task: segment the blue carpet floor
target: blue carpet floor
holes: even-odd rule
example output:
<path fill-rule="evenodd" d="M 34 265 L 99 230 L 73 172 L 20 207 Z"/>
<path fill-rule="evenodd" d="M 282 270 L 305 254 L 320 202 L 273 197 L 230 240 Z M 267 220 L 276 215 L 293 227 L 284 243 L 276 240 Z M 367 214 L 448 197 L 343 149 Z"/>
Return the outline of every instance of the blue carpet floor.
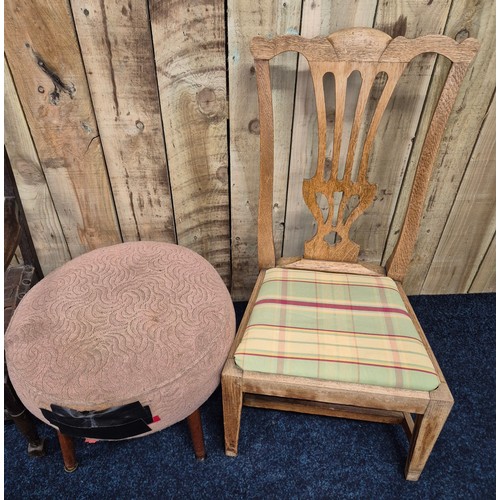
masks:
<path fill-rule="evenodd" d="M 455 397 L 454 408 L 419 481 L 415 483 L 405 481 L 403 475 L 408 444 L 401 427 L 250 408 L 243 409 L 239 456 L 230 459 L 224 455 L 221 398 L 219 388 L 203 407 L 202 411 L 208 459 L 201 463 L 194 459 L 187 427 L 181 423 L 142 439 L 119 442 L 76 443 L 80 467 L 72 475 L 65 472 L 52 428 L 39 424 L 40 434 L 49 438 L 47 456 L 38 459 L 28 458 L 25 445 L 13 425 L 6 425 L 4 431 L 4 490 L 6 499 L 42 498 L 47 499 L 111 499 L 192 498 L 223 499 L 227 498 L 302 499 L 307 498 L 482 499 L 495 498 L 495 294 L 477 295 L 423 296 L 410 298 Z M 243 304 L 235 304 L 240 317 Z"/>

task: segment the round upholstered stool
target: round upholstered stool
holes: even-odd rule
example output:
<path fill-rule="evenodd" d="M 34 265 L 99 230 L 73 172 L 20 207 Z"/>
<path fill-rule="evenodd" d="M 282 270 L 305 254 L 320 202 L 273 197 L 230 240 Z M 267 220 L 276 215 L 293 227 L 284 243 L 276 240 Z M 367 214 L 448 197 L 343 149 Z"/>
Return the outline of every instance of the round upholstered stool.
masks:
<path fill-rule="evenodd" d="M 154 432 L 187 418 L 198 458 L 205 456 L 198 410 L 219 384 L 221 371 L 235 333 L 235 315 L 229 292 L 215 269 L 201 256 L 181 246 L 154 242 L 133 242 L 98 249 L 76 258 L 50 274 L 30 290 L 20 303 L 5 335 L 6 360 L 12 383 L 21 400 L 33 414 L 58 430 L 67 470 L 74 466 L 65 436 L 76 436 L 100 440 L 128 439 Z"/>

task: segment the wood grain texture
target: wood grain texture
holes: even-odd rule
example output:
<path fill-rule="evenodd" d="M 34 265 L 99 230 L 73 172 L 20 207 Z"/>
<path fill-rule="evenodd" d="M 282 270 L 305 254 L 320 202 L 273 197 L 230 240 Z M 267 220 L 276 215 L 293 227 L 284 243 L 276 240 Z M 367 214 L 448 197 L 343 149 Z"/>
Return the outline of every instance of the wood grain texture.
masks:
<path fill-rule="evenodd" d="M 260 146 L 260 162 L 258 216 L 257 226 L 258 256 L 259 270 L 275 267 L 275 249 L 273 235 L 273 197 L 274 191 L 273 187 L 274 169 L 274 126 L 270 70 L 268 61 L 255 60 L 256 77 L 259 97 Z"/>
<path fill-rule="evenodd" d="M 224 18 L 224 1 L 213 0 L 202 3 L 151 0 L 149 4 L 165 138 L 173 199 L 177 240 L 179 244 L 190 248 L 206 258 L 218 271 L 228 286 L 230 282 L 230 238 L 227 133 L 226 76 Z"/>
<path fill-rule="evenodd" d="M 312 237 L 316 229 L 316 224 L 304 202 L 301 186 L 303 178 L 312 178 L 318 160 L 317 147 L 317 121 L 315 117 L 315 96 L 306 61 L 301 57 L 299 61 L 293 123 L 293 133 L 290 164 L 289 186 L 287 198 L 286 224 L 283 247 L 283 256 L 288 257 L 304 254 L 304 242 Z M 301 29 L 301 36 L 308 38 L 319 36 L 326 36 L 336 31 L 354 26 L 372 27 L 377 4 L 377 1 L 354 2 L 305 0 L 304 4 Z M 326 110 L 329 123 L 335 115 L 335 109 L 330 103 Z M 349 132 L 349 124 L 353 119 L 352 113 L 347 112 L 345 129 Z M 332 146 L 329 140 L 327 147 L 329 155 L 328 160 L 331 160 Z M 331 89 L 327 89 L 327 95 L 331 97 Z M 352 104 L 347 109 L 352 109 Z"/>
<path fill-rule="evenodd" d="M 259 127 L 255 68 L 249 42 L 256 35 L 264 36 L 263 50 L 275 55 L 278 48 L 269 36 L 286 33 L 301 45 L 300 37 L 327 35 L 342 28 L 375 26 L 390 36 L 413 36 L 444 32 L 458 42 L 471 35 L 483 44 L 463 87 L 438 154 L 410 272 L 404 283 L 408 293 L 434 292 L 427 277 L 445 231 L 451 240 L 451 213 L 495 89 L 495 13 L 492 3 L 485 0 L 391 1 L 292 0 L 284 2 L 231 0 L 205 5 L 169 1 L 67 0 L 22 2 L 7 1 L 5 8 L 5 53 L 11 64 L 20 105 L 13 114 L 6 99 L 6 141 L 35 243 L 45 273 L 88 249 L 124 240 L 145 239 L 177 241 L 176 226 L 179 222 L 180 242 L 197 250 L 218 266 L 237 300 L 247 300 L 258 272 L 257 247 Z M 399 236 L 424 135 L 449 64 L 444 58 L 425 55 L 412 62 L 407 70 L 416 72 L 416 84 L 405 71 L 382 119 L 369 160 L 367 181 L 380 187 L 373 205 L 351 226 L 350 238 L 359 245 L 361 261 L 386 263 Z M 317 125 L 313 86 L 305 60 L 292 53 L 282 53 L 270 62 L 275 132 L 272 221 L 275 256 L 303 256 L 303 241 L 311 237 L 318 225 L 303 200 L 301 180 L 312 177 L 317 164 Z M 360 78 L 356 72 L 347 82 L 345 108 L 336 108 L 333 76 L 325 77 L 326 159 L 324 166 L 326 175 L 339 157 L 339 172 L 342 176 L 348 148 L 338 147 L 351 133 Z M 491 231 L 470 214 L 475 234 L 481 241 L 474 256 L 459 244 L 453 258 L 473 268 L 465 270 L 471 291 L 494 290 L 494 253 L 484 254 Z M 413 56 L 411 40 L 401 38 L 396 54 L 386 53 L 385 58 L 400 57 L 403 46 L 407 59 Z M 377 79 L 367 104 L 367 114 L 373 113 L 372 98 L 380 93 L 384 81 Z M 171 186 L 165 152 L 166 142 L 173 161 Z M 460 57 L 453 39 L 446 46 L 447 56 Z M 328 215 L 328 202 L 320 196 L 317 203 L 324 218 Z M 360 58 L 367 56 L 372 49 L 360 42 L 356 50 Z M 356 176 L 361 149 L 354 150 L 353 172 Z M 338 216 L 342 197 L 334 195 L 334 216 Z M 151 43 L 152 22 L 157 15 L 155 45 Z M 310 55 L 313 59 L 332 47 L 326 40 L 324 48 Z M 229 99 L 230 122 L 219 118 L 227 115 L 225 100 Z M 227 47 L 224 47 L 224 14 L 227 18 Z M 162 114 L 159 107 L 158 79 L 162 88 Z M 229 161 L 231 186 L 224 185 Z M 340 60 L 349 48 L 337 45 Z M 367 135 L 364 118 L 358 133 Z M 177 211 L 169 197 L 170 187 L 176 200 Z M 333 130 L 336 122 L 343 122 L 343 130 Z M 432 44 L 437 34 L 419 43 Z M 160 65 L 152 64 L 155 51 Z M 429 67 L 434 74 L 428 85 Z M 226 87 L 223 67 L 228 70 Z M 330 243 L 340 239 L 330 234 Z M 435 277 L 443 291 L 443 281 Z"/>
<path fill-rule="evenodd" d="M 495 183 L 496 174 L 495 167 L 495 148 L 496 98 L 491 103 L 480 133 L 441 237 L 422 289 L 422 293 L 467 293 L 495 232 L 495 200 L 496 196 Z M 481 223 L 470 223 L 474 218 Z"/>
<path fill-rule="evenodd" d="M 482 262 L 472 283 L 468 291 L 470 293 L 490 292 L 494 292 L 496 288 L 496 268 L 495 264 L 496 258 L 496 235 L 494 235 Z"/>
<path fill-rule="evenodd" d="M 242 405 L 318 414 L 335 415 L 337 411 L 343 417 L 401 423 L 411 443 L 406 470 L 407 480 L 418 479 L 451 409 L 453 400 L 441 370 L 400 282 L 407 268 L 434 162 L 446 124 L 469 63 L 478 49 L 477 41 L 472 39 L 459 43 L 447 37 L 431 36 L 410 40 L 400 37 L 394 39 L 379 30 L 351 28 L 337 32 L 326 38 L 278 37 L 272 40 L 257 36 L 252 42 L 252 53 L 256 59 L 261 128 L 261 155 L 259 195 L 258 242 L 260 274 L 222 373 L 222 377 L 226 454 L 233 456 L 237 454 Z M 430 51 L 450 57 L 453 62 L 439 98 L 424 142 L 400 239 L 388 264 L 387 275 L 397 278 L 398 291 L 439 379 L 439 386 L 433 391 L 416 391 L 295 376 L 245 370 L 236 365 L 234 354 L 243 337 L 263 280 L 263 268 L 275 265 L 271 217 L 272 210 L 273 150 L 274 146 L 271 83 L 269 73 L 269 60 L 285 50 L 296 50 L 305 56 L 311 72 L 317 111 L 317 167 L 314 175 L 302 182 L 304 199 L 316 220 L 318 237 L 323 241 L 330 230 L 338 232 L 342 239 L 332 247 L 341 250 L 328 252 L 318 246 L 314 238 L 306 242 L 304 259 L 286 258 L 278 259 L 278 265 L 299 268 L 323 269 L 326 260 L 344 260 L 349 264 L 333 262 L 329 271 L 338 272 L 342 266 L 355 273 L 364 272 L 370 275 L 384 270 L 365 269 L 363 265 L 349 262 L 357 259 L 357 248 L 346 250 L 341 244 L 348 239 L 349 218 L 361 214 L 373 198 L 375 186 L 367 183 L 368 159 L 378 125 L 395 86 L 411 58 Z M 342 128 L 343 103 L 346 99 L 347 76 L 358 69 L 362 81 L 352 123 L 342 175 L 339 163 L 341 157 L 339 144 L 333 144 L 331 165 L 327 173 L 327 109 L 325 104 L 324 75 L 332 72 L 335 78 L 336 110 L 335 128 Z M 388 75 L 378 105 L 374 107 L 361 147 L 357 147 L 363 113 L 369 98 L 372 82 L 381 71 Z M 336 221 L 332 218 L 335 190 L 346 196 L 359 195 L 359 204 L 350 215 L 341 219 L 347 204 L 340 198 Z M 317 198 L 318 192 L 326 199 L 328 210 L 325 218 Z M 355 151 L 360 151 L 358 169 L 354 168 Z M 343 136 L 342 131 L 334 130 L 336 142 Z M 368 197 L 362 190 L 373 189 Z M 415 423 L 410 413 L 418 414 Z"/>
<path fill-rule="evenodd" d="M 250 41 L 255 35 L 298 34 L 300 29 L 301 1 L 274 2 L 270 0 L 259 0 L 252 2 L 241 0 L 228 0 L 228 51 L 230 129 L 232 250 L 232 292 L 234 300 L 247 300 L 258 273 L 256 223 L 258 215 L 259 155 L 259 134 L 260 128 L 256 81 L 256 70 L 250 48 Z M 281 255 L 288 174 L 297 56 L 293 54 L 282 54 L 271 65 L 271 76 L 274 88 L 273 92 L 275 135 L 276 143 L 281 145 L 273 153 L 274 162 L 272 227 L 276 254 Z"/>
<path fill-rule="evenodd" d="M 431 36 L 408 40 L 401 37 L 394 39 L 380 31 L 366 28 L 352 28 L 337 32 L 326 38 L 306 39 L 302 37 L 283 36 L 270 40 L 258 36 L 252 40 L 252 52 L 256 59 L 261 127 L 261 172 L 258 231 L 259 265 L 261 269 L 274 266 L 274 250 L 271 231 L 273 160 L 272 152 L 274 147 L 271 85 L 269 75 L 268 59 L 288 50 L 296 50 L 305 56 L 310 70 L 315 95 L 318 125 L 317 167 L 313 176 L 301 183 L 304 200 L 315 220 L 317 229 L 313 237 L 305 242 L 304 255 L 305 259 L 335 260 L 353 262 L 357 261 L 360 246 L 350 240 L 349 231 L 352 224 L 373 201 L 377 187 L 367 181 L 368 161 L 378 126 L 394 89 L 411 58 L 430 51 L 451 57 L 454 62 L 444 86 L 424 143 L 400 239 L 390 260 L 387 274 L 398 280 L 402 280 L 410 260 L 430 176 L 446 123 L 465 72 L 478 47 L 477 41 L 470 39 L 460 43 L 443 36 Z M 337 144 L 342 135 L 342 123 L 338 116 L 342 116 L 347 94 L 348 76 L 356 71 L 360 74 L 361 80 L 343 168 L 340 167 L 342 145 Z M 335 120 L 335 143 L 329 172 L 326 172 L 327 124 L 324 85 L 324 76 L 329 73 L 333 74 L 335 81 L 336 107 L 340 110 Z M 373 82 L 380 73 L 386 74 L 386 80 L 366 124 L 366 134 L 360 138 L 361 123 L 370 95 Z M 333 246 L 326 238 L 333 232 L 337 238 Z M 360 150 L 358 166 L 354 169 L 355 150 Z M 348 206 L 354 197 L 358 203 L 348 212 Z M 325 208 L 318 200 L 319 195 L 324 200 Z"/>
<path fill-rule="evenodd" d="M 361 246 L 360 259 L 373 262 L 377 261 L 381 262 L 387 236 L 408 160 L 412 147 L 434 66 L 436 56 L 430 54 L 419 57 L 408 66 L 400 80 L 384 116 L 370 156 L 368 175 L 369 181 L 380 187 L 373 204 L 367 210 L 363 217 L 356 221 L 351 232 L 352 239 Z M 443 32 L 452 0 L 437 2 L 422 2 L 418 0 L 403 1 L 379 2 L 375 19 L 374 26 L 393 37 L 402 36 L 412 39 L 426 35 Z M 399 59 L 402 54 L 396 53 Z"/>
<path fill-rule="evenodd" d="M 410 444 L 410 448 L 405 469 L 405 475 L 407 480 L 415 481 L 418 480 L 430 454 L 445 423 L 453 405 L 453 399 L 447 385 L 443 383 L 436 390 L 431 393 L 431 400 L 424 414 L 417 415 Z"/>
<path fill-rule="evenodd" d="M 381 266 L 364 262 L 363 263 L 337 262 L 317 260 L 301 259 L 283 258 L 278 261 L 278 267 L 284 267 L 292 269 L 305 269 L 328 272 L 352 274 L 370 276 L 385 276 L 386 274 L 385 269 Z"/>
<path fill-rule="evenodd" d="M 397 63 L 391 65 L 379 64 L 347 63 L 333 66 L 328 63 L 310 63 L 316 95 L 318 114 L 318 164 L 315 175 L 310 179 L 306 179 L 303 184 L 304 201 L 313 214 L 316 221 L 317 231 L 313 238 L 305 242 L 304 253 L 305 258 L 315 258 L 324 260 L 357 261 L 360 246 L 351 240 L 349 234 L 351 226 L 373 201 L 376 193 L 376 186 L 368 182 L 366 175 L 369 153 L 382 115 L 394 88 L 405 66 Z M 324 100 L 317 97 L 324 95 L 322 81 L 327 71 L 334 74 L 336 85 L 336 102 L 339 107 L 346 99 L 347 76 L 354 71 L 358 71 L 362 79 L 350 134 L 344 168 L 340 168 L 340 132 L 336 133 L 330 176 L 325 179 L 324 167 L 326 150 L 326 121 Z M 370 94 L 371 85 L 380 71 L 388 75 L 388 80 L 375 107 L 374 113 L 367 127 L 368 131 L 363 141 L 360 137 L 361 122 Z M 355 151 L 358 147 L 358 140 L 362 153 L 356 176 L 352 175 Z M 318 192 L 326 199 L 328 210 L 322 213 L 317 202 Z M 335 245 L 331 245 L 325 240 L 332 231 L 336 233 Z M 357 203 L 351 212 L 347 209 L 352 198 L 357 198 Z M 336 119 L 335 129 L 341 128 L 341 123 Z M 381 42 L 382 51 L 387 42 L 384 38 Z M 337 208 L 335 193 L 340 194 Z M 339 179 L 339 173 L 342 169 L 344 174 Z"/>
<path fill-rule="evenodd" d="M 69 260 L 70 256 L 56 209 L 41 166 L 12 78 L 8 65 L 4 60 L 4 142 L 8 154 L 28 225 L 31 236 L 43 273 L 47 274 Z"/>
<path fill-rule="evenodd" d="M 4 148 L 4 198 L 13 198 L 16 200 L 18 221 L 21 227 L 20 239 L 18 248 L 16 252 L 18 263 L 24 263 L 33 269 L 33 284 L 42 279 L 44 275 L 31 237 L 28 225 L 15 179 L 10 160 L 5 147 Z"/>
<path fill-rule="evenodd" d="M 312 402 L 302 403 L 292 399 L 282 398 L 273 398 L 269 396 L 246 394 L 243 403 L 246 406 L 261 408 L 276 409 L 283 411 L 288 411 L 342 418 L 346 418 L 383 423 L 398 424 L 402 423 L 404 418 L 403 413 L 385 410 L 379 410 L 360 408 L 353 406 L 332 404 L 317 402 Z"/>
<path fill-rule="evenodd" d="M 348 63 L 408 63 L 417 56 L 429 52 L 436 52 L 457 63 L 469 63 L 477 51 L 479 42 L 474 38 L 464 39 L 456 41 L 445 35 L 427 35 L 410 39 L 400 36 L 394 39 L 377 29 L 357 27 L 340 30 L 325 37 L 314 37 L 310 38 L 294 35 L 285 35 L 278 38 L 270 39 L 259 36 L 252 38 L 251 49 L 254 59 L 269 60 L 284 52 L 291 51 L 301 53 L 310 63 L 333 61 Z M 360 39 L 352 42 L 353 37 Z"/>
<path fill-rule="evenodd" d="M 305 401 L 316 401 L 384 410 L 403 411 L 411 413 L 423 413 L 427 407 L 430 397 L 428 392 L 398 389 L 369 385 L 343 383 L 319 379 L 270 374 L 266 373 L 242 371 L 242 389 L 244 393 L 261 394 L 286 398 L 291 397 Z"/>
<path fill-rule="evenodd" d="M 9 1 L 5 2 L 5 49 L 7 58 L 20 99 L 71 255 L 75 256 L 92 249 L 121 241 L 91 101 L 71 14 L 68 3 L 62 0 L 56 0 L 50 3 L 38 1 Z"/>
<path fill-rule="evenodd" d="M 405 216 L 398 239 L 393 251 L 386 264 L 388 275 L 398 281 L 402 281 L 405 277 L 412 258 L 424 207 L 424 203 L 436 158 L 450 113 L 452 109 L 458 92 L 468 67 L 468 63 L 456 63 L 450 69 L 435 109 L 432 120 L 427 130 L 416 170 Z"/>
<path fill-rule="evenodd" d="M 235 352 L 244 334 L 254 305 L 257 299 L 258 293 L 265 277 L 265 271 L 260 271 L 255 283 L 243 316 L 241 320 L 234 340 L 229 351 L 228 355 L 221 374 L 222 386 L 222 396 L 224 425 L 225 447 L 225 452 L 227 456 L 237 457 L 243 399 L 242 384 L 242 372 L 236 365 L 234 359 Z"/>
<path fill-rule="evenodd" d="M 449 120 L 435 164 L 435 168 L 425 203 L 425 208 L 411 265 L 404 281 L 405 289 L 409 294 L 419 294 L 422 288 L 466 167 L 488 108 L 495 86 L 494 6 L 489 2 L 455 1 L 452 6 L 445 30 L 445 34 L 457 40 L 469 36 L 478 38 L 481 43 L 481 47 L 466 76 Z M 421 149 L 422 134 L 418 134 L 414 146 L 387 242 L 384 259 L 389 256 L 398 237 L 418 155 Z M 447 65 L 440 65 L 434 76 L 428 94 L 425 108 L 421 120 L 420 127 L 426 127 L 436 101 L 437 88 L 441 88 Z M 458 248 L 456 256 L 461 252 Z"/>
<path fill-rule="evenodd" d="M 121 230 L 124 241 L 147 240 L 174 242 L 175 236 L 169 183 L 151 36 L 147 0 L 132 3 L 119 0 L 108 2 L 101 0 L 72 0 L 71 4 L 91 94 Z"/>

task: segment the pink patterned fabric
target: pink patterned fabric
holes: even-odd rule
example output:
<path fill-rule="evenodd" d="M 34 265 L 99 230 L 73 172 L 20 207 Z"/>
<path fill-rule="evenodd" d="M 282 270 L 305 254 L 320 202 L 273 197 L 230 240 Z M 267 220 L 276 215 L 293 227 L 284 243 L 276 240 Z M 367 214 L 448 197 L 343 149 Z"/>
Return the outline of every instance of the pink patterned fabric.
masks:
<path fill-rule="evenodd" d="M 188 249 L 167 243 L 147 242 L 134 242 L 98 249 L 76 258 L 50 274 L 34 287 L 19 304 L 5 336 L 5 349 L 9 374 L 20 399 L 34 415 L 46 421 L 39 408 L 50 409 L 51 404 L 82 411 L 100 410 L 137 401 L 150 407 L 152 414 L 161 419 L 151 425 L 152 431 L 159 430 L 187 417 L 209 397 L 218 385 L 221 371 L 235 333 L 235 315 L 230 296 L 220 276 L 205 259 Z"/>

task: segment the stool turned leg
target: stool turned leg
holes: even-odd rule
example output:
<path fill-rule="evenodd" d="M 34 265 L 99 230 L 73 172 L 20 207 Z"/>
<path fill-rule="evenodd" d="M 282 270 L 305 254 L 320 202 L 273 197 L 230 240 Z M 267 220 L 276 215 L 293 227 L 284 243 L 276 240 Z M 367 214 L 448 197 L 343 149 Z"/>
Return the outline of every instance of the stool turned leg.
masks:
<path fill-rule="evenodd" d="M 187 421 L 195 453 L 196 459 L 200 461 L 204 460 L 206 456 L 201 418 L 200 410 L 198 409 L 186 418 Z"/>
<path fill-rule="evenodd" d="M 78 465 L 76 460 L 73 439 L 69 436 L 63 434 L 59 431 L 57 431 L 58 438 L 60 445 L 64 463 L 64 470 L 67 472 L 73 472 L 77 469 Z"/>

